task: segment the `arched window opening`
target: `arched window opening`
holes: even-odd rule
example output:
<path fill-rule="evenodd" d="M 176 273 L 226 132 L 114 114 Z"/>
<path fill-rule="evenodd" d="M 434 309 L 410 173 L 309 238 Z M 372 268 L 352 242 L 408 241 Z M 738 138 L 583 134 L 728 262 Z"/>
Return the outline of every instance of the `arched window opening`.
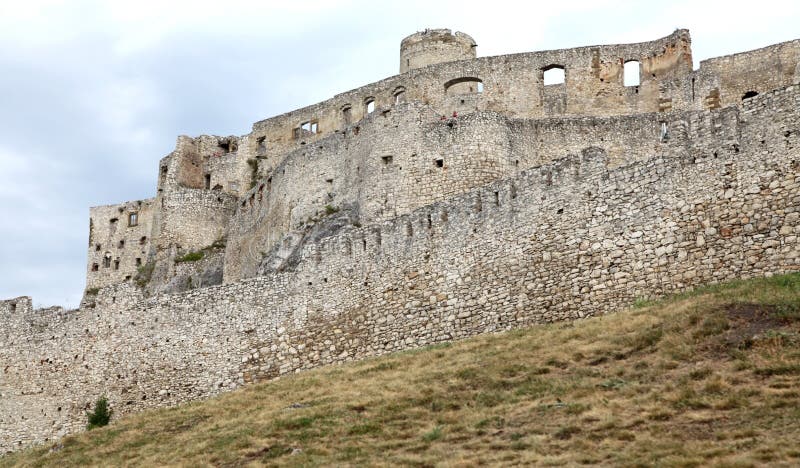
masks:
<path fill-rule="evenodd" d="M 343 122 L 344 120 L 345 125 L 349 125 L 351 123 L 352 119 L 352 107 L 349 103 L 341 108 L 342 116 Z"/>
<path fill-rule="evenodd" d="M 631 86 L 639 86 L 641 81 L 640 76 L 640 62 L 635 60 L 631 60 L 624 63 L 624 76 L 623 80 L 626 87 Z"/>
<path fill-rule="evenodd" d="M 109 268 L 111 265 L 111 261 L 112 257 L 110 252 L 106 252 L 104 255 L 103 260 L 103 267 L 105 268 Z"/>
<path fill-rule="evenodd" d="M 565 67 L 561 65 L 550 65 L 543 68 L 543 83 L 545 86 L 556 85 L 565 83 Z"/>
<path fill-rule="evenodd" d="M 746 92 L 742 95 L 742 100 L 748 99 L 754 97 L 758 95 L 758 92 L 751 90 Z"/>
<path fill-rule="evenodd" d="M 374 112 L 375 108 L 375 99 L 371 97 L 365 100 L 365 109 L 367 114 Z"/>
<path fill-rule="evenodd" d="M 406 102 L 406 91 L 404 87 L 400 86 L 401 87 L 396 88 L 394 92 L 393 91 L 394 100 L 395 104 L 400 104 Z"/>
<path fill-rule="evenodd" d="M 464 94 L 468 94 L 479 93 L 483 91 L 483 85 L 482 80 L 476 77 L 461 77 L 449 81 L 444 84 L 445 92 L 448 96 Z"/>

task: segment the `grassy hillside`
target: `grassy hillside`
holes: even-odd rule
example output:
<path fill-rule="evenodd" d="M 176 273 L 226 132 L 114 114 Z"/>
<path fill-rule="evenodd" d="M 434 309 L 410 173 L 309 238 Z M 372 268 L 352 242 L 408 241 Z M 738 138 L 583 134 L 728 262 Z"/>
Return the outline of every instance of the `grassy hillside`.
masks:
<path fill-rule="evenodd" d="M 182 407 L 148 412 L 114 421 L 110 426 L 67 438 L 59 443 L 0 458 L 0 465 L 203 465 L 236 466 L 251 464 L 300 465 L 456 465 L 501 464 L 714 465 L 800 465 L 800 274 L 713 286 L 654 303 L 639 300 L 631 310 L 571 323 L 542 326 L 307 372 Z"/>

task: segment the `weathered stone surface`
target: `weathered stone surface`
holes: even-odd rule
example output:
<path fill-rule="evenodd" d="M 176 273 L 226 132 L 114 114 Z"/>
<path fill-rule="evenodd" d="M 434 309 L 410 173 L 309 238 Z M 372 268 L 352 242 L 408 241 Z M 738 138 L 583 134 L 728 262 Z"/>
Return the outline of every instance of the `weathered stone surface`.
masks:
<path fill-rule="evenodd" d="M 0 450 L 10 450 L 84 428 L 84 412 L 105 393 L 118 414 L 206 397 L 252 382 L 306 369 L 530 324 L 582 318 L 622 307 L 640 297 L 655 296 L 711 282 L 800 270 L 800 150 L 800 86 L 796 85 L 799 41 L 706 62 L 692 72 L 688 32 L 681 29 L 665 39 L 641 44 L 593 47 L 447 62 L 466 53 L 461 44 L 439 48 L 447 33 L 438 32 L 407 48 L 408 72 L 253 125 L 253 133 L 240 137 L 179 137 L 176 150 L 160 162 L 157 195 L 152 199 L 92 209 L 87 288 L 93 288 L 80 310 L 32 309 L 30 297 L 0 301 Z M 639 59 L 643 81 L 637 89 L 622 86 L 622 62 Z M 543 86 L 541 74 L 550 64 L 567 67 L 566 84 Z M 140 264 L 153 266 L 142 290 L 134 281 Z M 187 253 L 203 251 L 201 260 L 175 262 Z M 376 111 L 366 115 L 366 98 L 375 98 Z M 479 78 L 486 87 L 470 89 L 470 78 Z M 299 126 L 314 121 L 316 134 Z M 761 93 L 742 100 L 744 91 Z"/>

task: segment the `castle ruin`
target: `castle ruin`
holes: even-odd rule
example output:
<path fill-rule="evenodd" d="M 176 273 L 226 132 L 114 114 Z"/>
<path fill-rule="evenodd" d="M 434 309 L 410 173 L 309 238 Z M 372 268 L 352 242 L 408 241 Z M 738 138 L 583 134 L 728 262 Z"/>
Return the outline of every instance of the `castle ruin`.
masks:
<path fill-rule="evenodd" d="M 637 298 L 657 296 L 707 283 L 800 270 L 800 39 L 704 62 L 693 71 L 690 33 L 685 29 L 651 42 L 586 47 L 477 58 L 475 40 L 466 34 L 438 28 L 413 34 L 401 41 L 400 74 L 341 94 L 320 103 L 257 122 L 246 136 L 179 136 L 175 150 L 158 162 L 155 197 L 90 209 L 86 292 L 78 310 L 33 309 L 29 296 L 0 301 L 0 450 L 9 451 L 83 429 L 86 409 L 104 393 L 119 414 L 207 397 L 253 382 L 304 369 L 533 324 L 598 315 L 629 304 Z"/>

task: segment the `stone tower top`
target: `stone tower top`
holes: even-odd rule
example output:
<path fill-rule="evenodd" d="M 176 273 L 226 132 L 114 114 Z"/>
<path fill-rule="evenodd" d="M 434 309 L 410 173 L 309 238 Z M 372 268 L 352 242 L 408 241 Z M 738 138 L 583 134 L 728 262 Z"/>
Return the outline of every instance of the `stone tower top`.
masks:
<path fill-rule="evenodd" d="M 400 73 L 434 64 L 459 60 L 476 58 L 476 44 L 473 38 L 462 32 L 451 33 L 450 29 L 427 29 L 411 35 L 401 41 L 400 54 Z"/>

